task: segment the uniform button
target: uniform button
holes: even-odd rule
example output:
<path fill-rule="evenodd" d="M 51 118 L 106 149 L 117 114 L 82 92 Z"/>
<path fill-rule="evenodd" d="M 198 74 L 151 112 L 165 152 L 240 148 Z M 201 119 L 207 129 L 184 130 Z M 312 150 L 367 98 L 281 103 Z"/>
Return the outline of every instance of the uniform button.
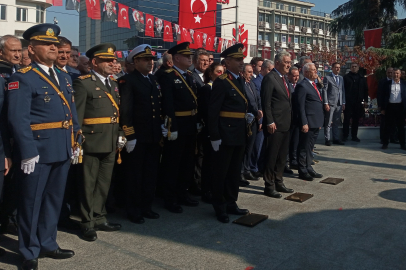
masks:
<path fill-rule="evenodd" d="M 155 112 L 155 109 L 153 109 L 153 112 Z"/>
<path fill-rule="evenodd" d="M 91 133 L 94 133 L 94 131 L 91 131 Z"/>
<path fill-rule="evenodd" d="M 161 102 L 158 103 L 161 104 Z"/>
<path fill-rule="evenodd" d="M 63 103 L 63 105 L 66 105 L 66 103 Z"/>
<path fill-rule="evenodd" d="M 152 105 L 154 105 L 154 102 L 152 102 Z"/>
<path fill-rule="evenodd" d="M 45 94 L 48 94 L 48 92 L 45 92 Z"/>
<path fill-rule="evenodd" d="M 111 105 L 114 106 L 114 104 Z"/>
<path fill-rule="evenodd" d="M 114 112 L 114 116 L 115 115 L 118 113 Z"/>
<path fill-rule="evenodd" d="M 65 115 L 68 117 L 68 114 Z"/>
<path fill-rule="evenodd" d="M 40 136 L 41 135 L 36 136 L 39 138 Z"/>
<path fill-rule="evenodd" d="M 155 118 L 155 115 L 152 117 Z"/>
<path fill-rule="evenodd" d="M 228 125 L 229 127 L 231 126 L 229 125 Z"/>
<path fill-rule="evenodd" d="M 153 98 L 153 96 L 150 97 Z"/>
<path fill-rule="evenodd" d="M 98 97 L 101 98 L 101 96 Z"/>

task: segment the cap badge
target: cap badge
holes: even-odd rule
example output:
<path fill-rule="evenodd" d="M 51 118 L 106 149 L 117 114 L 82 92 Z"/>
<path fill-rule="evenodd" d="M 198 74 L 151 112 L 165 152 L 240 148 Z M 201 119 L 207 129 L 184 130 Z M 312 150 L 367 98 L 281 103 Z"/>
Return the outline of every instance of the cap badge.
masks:
<path fill-rule="evenodd" d="M 242 52 L 242 48 L 240 48 L 242 47 L 238 48 L 238 52 Z"/>
<path fill-rule="evenodd" d="M 147 47 L 145 50 L 146 53 L 151 54 L 151 49 Z"/>
<path fill-rule="evenodd" d="M 107 52 L 109 53 L 113 53 L 114 52 L 113 48 L 108 48 Z"/>
<path fill-rule="evenodd" d="M 49 36 L 55 36 L 54 32 L 52 28 L 48 28 L 46 32 L 46 35 Z"/>
<path fill-rule="evenodd" d="M 189 50 L 190 50 L 189 46 L 186 46 L 186 49 Z"/>

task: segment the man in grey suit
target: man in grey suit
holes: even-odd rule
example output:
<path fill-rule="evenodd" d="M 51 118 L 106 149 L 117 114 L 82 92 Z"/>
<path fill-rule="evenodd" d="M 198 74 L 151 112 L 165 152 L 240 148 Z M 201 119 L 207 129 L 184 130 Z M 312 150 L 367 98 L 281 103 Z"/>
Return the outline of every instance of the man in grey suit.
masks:
<path fill-rule="evenodd" d="M 342 110 L 345 110 L 345 93 L 343 77 L 339 75 L 340 69 L 340 64 L 336 62 L 332 64 L 333 73 L 329 76 L 325 76 L 323 82 L 324 85 L 323 90 L 323 98 L 325 114 L 324 128 L 325 140 L 325 144 L 331 147 L 332 139 L 334 144 L 343 145 L 345 144 L 339 139 L 338 127 L 341 120 L 341 116 Z"/>

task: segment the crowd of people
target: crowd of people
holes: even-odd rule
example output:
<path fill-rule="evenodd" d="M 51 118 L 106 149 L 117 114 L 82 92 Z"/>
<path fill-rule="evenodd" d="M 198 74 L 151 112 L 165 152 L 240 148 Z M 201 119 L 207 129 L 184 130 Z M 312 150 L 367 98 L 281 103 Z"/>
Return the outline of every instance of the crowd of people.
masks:
<path fill-rule="evenodd" d="M 342 145 L 348 138 L 351 123 L 352 141 L 359 142 L 357 135 L 358 121 L 368 101 L 368 88 L 364 77 L 360 75 L 358 64 L 352 64 L 348 75 L 340 76 L 340 63 L 332 63 L 332 74 L 321 78 L 318 63 L 303 55 L 295 66 L 290 55 L 287 51 L 278 52 L 273 61 L 256 57 L 244 64 L 243 44 L 235 44 L 221 53 L 222 62 L 215 62 L 213 53 L 201 49 L 191 52 L 188 41 L 172 47 L 157 62 L 157 68 L 153 71 L 155 57 L 149 44 L 136 46 L 125 59 L 124 68 L 117 62 L 114 45 L 109 43 L 96 45 L 80 56 L 67 38 L 59 36 L 60 28 L 53 24 L 40 24 L 27 29 L 22 37 L 29 42 L 28 48 L 22 48 L 20 40 L 13 36 L 3 36 L 0 40 L 0 109 L 1 113 L 0 162 L 0 194 L 3 194 L 0 210 L 1 233 L 6 233 L 10 222 L 18 226 L 19 250 L 23 257 L 22 269 L 38 269 L 38 258 L 45 257 L 64 259 L 74 256 L 74 251 L 61 249 L 55 240 L 58 228 L 80 230 L 81 239 L 94 242 L 98 238 L 97 231 L 113 232 L 121 229 L 121 224 L 109 222 L 106 215 L 117 207 L 124 207 L 128 220 L 139 225 L 161 216 L 151 209 L 156 195 L 163 198 L 164 208 L 173 213 L 181 214 L 184 207 L 197 207 L 199 202 L 194 195 L 200 196 L 202 201 L 213 205 L 214 213 L 218 221 L 228 224 L 230 215 L 246 215 L 250 211 L 237 206 L 239 188 L 263 178 L 265 183 L 264 196 L 281 199 L 281 193 L 294 193 L 293 189 L 285 187 L 283 175 L 298 170 L 299 178 L 308 181 L 324 177 L 314 169 L 315 144 L 320 130 L 324 126 L 325 146 Z M 381 82 L 378 101 L 386 120 L 382 135 L 383 148 L 387 148 L 391 132 L 396 126 L 401 148 L 406 149 L 403 129 L 406 94 L 405 82 L 400 80 L 401 70 L 391 68 L 387 79 Z M 344 114 L 343 134 L 338 133 L 343 110 Z M 80 223 L 71 219 L 72 215 L 80 216 Z M 17 220 L 13 219 L 17 208 Z"/>

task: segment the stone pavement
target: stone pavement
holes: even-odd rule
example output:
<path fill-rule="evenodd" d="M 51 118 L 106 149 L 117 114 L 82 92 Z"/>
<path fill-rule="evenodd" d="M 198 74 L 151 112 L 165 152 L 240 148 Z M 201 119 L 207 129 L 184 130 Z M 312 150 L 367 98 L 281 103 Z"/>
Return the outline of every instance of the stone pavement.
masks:
<path fill-rule="evenodd" d="M 241 208 L 248 208 L 251 212 L 269 215 L 269 219 L 253 228 L 232 224 L 221 224 L 215 219 L 212 207 L 203 203 L 197 208 L 184 207 L 184 214 L 173 214 L 163 209 L 161 200 L 157 199 L 154 209 L 162 215 L 159 220 L 148 220 L 142 225 L 133 224 L 127 221 L 121 212 L 110 216 L 110 221 L 119 222 L 123 225 L 122 231 L 114 233 L 98 232 L 99 238 L 96 242 L 90 243 L 83 241 L 75 234 L 60 231 L 57 238 L 61 248 L 74 249 L 77 256 L 67 260 L 40 259 L 40 269 L 193 269 L 342 269 L 406 269 L 406 151 L 399 150 L 399 145 L 390 145 L 388 150 L 383 152 L 376 141 L 364 141 L 358 144 L 349 141 L 346 146 L 331 146 L 317 145 L 320 163 L 313 168 L 325 176 L 346 178 L 344 182 L 336 186 L 299 180 L 296 175 L 284 178 L 286 185 L 296 191 L 314 194 L 313 198 L 303 203 L 298 203 L 280 199 L 274 199 L 263 196 L 263 181 L 252 181 L 249 187 L 241 189 L 238 203 Z M 21 259 L 16 252 L 17 246 L 16 237 L 11 235 L 0 236 L 0 245 L 8 249 L 8 254 L 0 259 L 0 269 L 17 269 Z M 234 220 L 238 216 L 230 216 Z"/>

